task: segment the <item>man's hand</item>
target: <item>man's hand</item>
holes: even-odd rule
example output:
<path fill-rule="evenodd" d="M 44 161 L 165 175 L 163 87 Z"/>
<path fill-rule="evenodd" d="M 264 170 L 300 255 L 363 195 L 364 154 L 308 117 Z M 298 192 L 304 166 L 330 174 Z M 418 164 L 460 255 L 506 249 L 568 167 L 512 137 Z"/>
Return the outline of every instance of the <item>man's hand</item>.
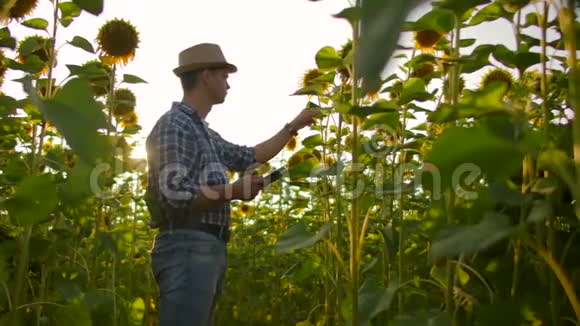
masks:
<path fill-rule="evenodd" d="M 264 177 L 257 175 L 246 175 L 235 181 L 232 185 L 232 199 L 249 200 L 255 198 L 260 191 L 264 185 Z"/>
<path fill-rule="evenodd" d="M 296 131 L 314 123 L 314 122 L 316 118 L 320 118 L 322 116 L 320 112 L 321 111 L 316 111 L 312 109 L 304 109 L 296 116 L 292 122 L 290 122 L 291 125 Z"/>

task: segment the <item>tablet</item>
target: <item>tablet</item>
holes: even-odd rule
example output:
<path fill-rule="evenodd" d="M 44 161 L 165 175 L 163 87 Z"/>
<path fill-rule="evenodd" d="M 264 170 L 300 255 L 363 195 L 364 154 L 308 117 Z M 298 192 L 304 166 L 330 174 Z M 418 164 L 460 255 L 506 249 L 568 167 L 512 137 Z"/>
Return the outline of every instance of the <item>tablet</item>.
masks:
<path fill-rule="evenodd" d="M 284 167 L 281 167 L 270 174 L 265 176 L 264 179 L 264 186 L 265 186 L 274 182 L 282 178 L 287 171 L 288 170 Z"/>

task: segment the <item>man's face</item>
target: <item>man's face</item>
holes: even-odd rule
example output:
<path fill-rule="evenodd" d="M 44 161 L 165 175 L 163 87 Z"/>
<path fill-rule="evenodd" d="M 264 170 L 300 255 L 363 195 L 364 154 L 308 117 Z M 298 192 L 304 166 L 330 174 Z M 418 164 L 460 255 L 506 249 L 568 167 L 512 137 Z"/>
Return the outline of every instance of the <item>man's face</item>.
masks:
<path fill-rule="evenodd" d="M 230 88 L 227 81 L 229 74 L 226 69 L 217 69 L 215 70 L 208 70 L 206 79 L 207 87 L 209 94 L 213 100 L 214 104 L 219 104 L 224 102 L 227 94 L 227 90 Z"/>

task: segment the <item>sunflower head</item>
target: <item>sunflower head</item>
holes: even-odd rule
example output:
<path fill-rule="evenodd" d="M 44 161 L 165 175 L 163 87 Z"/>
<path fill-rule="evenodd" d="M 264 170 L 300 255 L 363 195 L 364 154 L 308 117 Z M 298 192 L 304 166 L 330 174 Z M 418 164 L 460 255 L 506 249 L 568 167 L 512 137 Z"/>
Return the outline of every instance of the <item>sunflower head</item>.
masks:
<path fill-rule="evenodd" d="M 443 82 L 443 93 L 446 98 L 447 98 L 448 94 L 450 94 L 448 88 L 449 90 L 449 79 L 445 79 Z M 459 83 L 457 91 L 458 91 L 458 94 L 462 94 L 461 93 L 465 88 L 465 79 L 462 77 L 459 78 Z"/>
<path fill-rule="evenodd" d="M 37 56 L 41 62 L 45 63 L 45 67 L 37 74 L 42 74 L 47 72 L 49 67 L 51 40 L 47 38 L 37 35 L 33 35 L 27 37 L 20 41 L 16 50 L 17 54 L 17 59 L 21 62 L 25 62 L 26 58 L 31 55 Z"/>
<path fill-rule="evenodd" d="M 415 67 L 410 77 L 423 78 L 430 75 L 431 74 L 435 71 L 435 66 L 431 63 L 426 62 L 428 63 L 422 63 Z"/>
<path fill-rule="evenodd" d="M 302 88 L 310 86 L 317 84 L 317 80 L 316 82 L 315 79 L 323 75 L 322 74 L 318 69 L 308 69 L 304 74 L 301 79 L 300 85 Z"/>
<path fill-rule="evenodd" d="M 500 68 L 496 68 L 491 70 L 486 74 L 484 76 L 481 83 L 481 87 L 482 89 L 494 82 L 501 82 L 506 84 L 506 90 L 504 96 L 509 91 L 513 83 L 513 79 L 511 74 L 507 70 Z"/>
<path fill-rule="evenodd" d="M 91 60 L 86 62 L 81 66 L 82 70 L 87 72 L 87 78 L 91 85 L 93 92 L 96 96 L 102 96 L 107 95 L 109 91 L 110 77 L 112 73 L 112 68 L 109 66 L 98 60 Z"/>
<path fill-rule="evenodd" d="M 139 42 L 139 34 L 135 27 L 130 23 L 122 19 L 114 19 L 108 21 L 100 28 L 97 36 L 98 50 L 108 63 L 114 64 L 123 62 L 122 63 L 126 64 L 134 58 L 136 49 L 138 48 Z"/>
<path fill-rule="evenodd" d="M 297 139 L 296 137 L 292 137 L 287 143 L 286 145 L 286 149 L 290 151 L 294 151 L 296 149 L 297 145 Z"/>
<path fill-rule="evenodd" d="M 120 88 L 115 90 L 114 94 L 113 103 L 113 115 L 118 118 L 122 117 L 134 112 L 136 104 L 136 98 L 134 94 L 131 90 L 124 88 Z"/>
<path fill-rule="evenodd" d="M 415 47 L 423 51 L 432 51 L 433 47 L 443 38 L 443 34 L 437 31 L 430 29 L 421 30 L 414 33 Z"/>
<path fill-rule="evenodd" d="M 17 0 L 12 8 L 10 8 L 9 14 L 10 18 L 19 20 L 32 13 L 36 7 L 39 1 L 40 0 Z"/>
<path fill-rule="evenodd" d="M 8 23 L 10 19 L 10 12 L 11 8 L 15 5 L 16 1 L 17 0 L 0 0 L 0 21 L 4 23 Z"/>
<path fill-rule="evenodd" d="M 247 215 L 253 212 L 253 207 L 247 204 L 243 204 L 240 206 L 240 210 L 243 215 Z"/>
<path fill-rule="evenodd" d="M 391 87 L 391 90 L 389 94 L 391 100 L 396 100 L 400 98 L 401 92 L 403 88 L 403 83 L 401 80 L 397 80 Z"/>
<path fill-rule="evenodd" d="M 135 111 L 132 111 L 125 115 L 119 117 L 119 121 L 122 127 L 126 128 L 126 127 L 137 124 L 138 122 L 138 117 Z"/>

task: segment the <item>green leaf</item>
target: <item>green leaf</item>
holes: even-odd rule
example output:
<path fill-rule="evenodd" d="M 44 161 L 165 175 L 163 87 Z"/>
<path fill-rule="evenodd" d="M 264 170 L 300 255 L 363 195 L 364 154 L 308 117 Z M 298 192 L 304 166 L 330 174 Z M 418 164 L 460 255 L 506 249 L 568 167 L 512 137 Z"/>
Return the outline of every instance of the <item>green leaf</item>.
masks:
<path fill-rule="evenodd" d="M 520 52 L 515 55 L 515 64 L 518 69 L 521 73 L 525 72 L 528 68 L 541 62 L 540 53 L 530 52 Z"/>
<path fill-rule="evenodd" d="M 293 93 L 292 95 L 307 95 L 324 96 L 324 86 L 320 84 L 313 84 L 315 85 L 310 85 L 302 88 Z"/>
<path fill-rule="evenodd" d="M 516 56 L 515 52 L 510 50 L 505 46 L 502 44 L 498 44 L 495 48 L 493 52 L 493 57 L 500 62 L 506 66 L 512 68 L 514 68 L 516 63 L 516 59 L 515 61 Z"/>
<path fill-rule="evenodd" d="M 317 65 L 319 69 L 323 71 L 326 70 L 332 70 L 341 68 L 344 64 L 342 58 L 339 56 L 334 48 L 329 46 L 325 46 L 319 50 L 316 54 L 315 59 Z"/>
<path fill-rule="evenodd" d="M 454 127 L 446 130 L 434 145 L 426 160 L 434 165 L 439 171 L 442 185 L 446 188 L 451 186 L 452 175 L 459 178 L 459 174 L 472 174 L 483 173 L 492 178 L 498 178 L 510 176 L 518 170 L 523 156 L 523 150 L 518 144 L 499 137 L 483 126 L 477 126 L 469 128 Z"/>
<path fill-rule="evenodd" d="M 527 219 L 527 222 L 533 223 L 537 223 L 542 222 L 554 214 L 552 205 L 549 201 L 545 200 L 534 200 L 532 207 Z"/>
<path fill-rule="evenodd" d="M 426 85 L 425 81 L 421 78 L 410 78 L 404 85 L 399 99 L 397 104 L 403 105 L 408 103 L 414 100 L 421 101 L 425 101 L 432 98 L 432 94 L 428 93 L 426 90 Z"/>
<path fill-rule="evenodd" d="M 302 142 L 302 143 L 305 147 L 312 148 L 323 144 L 323 142 L 322 138 L 320 134 L 316 134 L 305 138 Z"/>
<path fill-rule="evenodd" d="M 62 16 L 65 17 L 76 17 L 80 16 L 81 12 L 81 10 L 78 5 L 72 2 L 60 2 L 58 6 L 61 11 Z"/>
<path fill-rule="evenodd" d="M 33 225 L 47 221 L 50 215 L 58 203 L 56 187 L 50 174 L 26 177 L 17 187 L 13 196 L 6 200 L 5 205 L 11 217 L 16 224 L 25 225 Z"/>
<path fill-rule="evenodd" d="M 509 224 L 509 217 L 498 213 L 487 213 L 483 220 L 478 225 L 473 225 L 456 227 L 455 230 L 449 232 L 436 239 L 432 246 L 431 255 L 434 258 L 454 256 L 464 254 L 469 255 L 485 249 L 506 238 L 516 229 Z"/>
<path fill-rule="evenodd" d="M 389 308 L 394 298 L 395 294 L 398 289 L 398 283 L 391 281 L 387 288 L 380 287 L 375 281 L 370 278 L 367 278 L 359 290 L 359 307 L 359 325 L 366 325 L 376 316 Z"/>
<path fill-rule="evenodd" d="M 301 179 L 302 178 L 306 178 L 312 176 L 319 164 L 318 160 L 311 158 L 302 161 L 289 169 L 288 173 L 291 180 Z"/>
<path fill-rule="evenodd" d="M 452 10 L 459 18 L 466 12 L 477 6 L 488 3 L 492 0 L 441 0 L 443 1 L 438 1 L 433 4 L 434 6 L 442 8 Z"/>
<path fill-rule="evenodd" d="M 95 53 L 94 49 L 92 45 L 89 41 L 84 38 L 79 36 L 75 36 L 72 40 L 68 42 L 70 44 L 74 46 L 82 49 L 90 53 Z"/>
<path fill-rule="evenodd" d="M 61 326 L 92 326 L 92 321 L 90 313 L 85 305 L 77 303 L 73 303 L 59 308 L 57 308 L 54 314 L 55 324 Z"/>
<path fill-rule="evenodd" d="M 385 100 L 386 99 L 380 99 L 370 106 L 354 107 L 347 111 L 341 113 L 347 113 L 363 117 L 373 114 L 397 111 L 401 108 L 397 103 Z M 337 110 L 338 112 L 338 107 Z"/>
<path fill-rule="evenodd" d="M 44 42 L 40 43 L 37 39 L 33 38 L 30 38 L 26 39 L 20 44 L 19 49 L 20 54 L 24 56 L 28 56 L 37 51 L 41 49 L 45 46 Z"/>
<path fill-rule="evenodd" d="M 415 326 L 419 325 L 438 326 L 452 326 L 453 324 L 449 317 L 445 313 L 441 312 L 431 313 L 429 316 L 428 313 L 420 312 L 422 313 L 416 313 L 412 315 L 401 315 L 397 316 L 391 325 L 394 326 Z M 514 324 L 508 324 L 511 325 L 516 325 Z M 502 325 L 501 323 L 497 325 Z"/>
<path fill-rule="evenodd" d="M 23 26 L 39 30 L 46 30 L 49 24 L 48 21 L 42 18 L 32 18 L 21 23 Z"/>
<path fill-rule="evenodd" d="M 305 223 L 300 222 L 292 226 L 283 234 L 279 237 L 275 247 L 277 253 L 284 253 L 293 250 L 309 247 L 313 245 L 323 238 L 330 231 L 332 224 L 328 223 L 324 224 L 314 235 L 307 230 Z"/>
<path fill-rule="evenodd" d="M 525 22 L 526 23 L 521 26 L 524 28 L 532 26 L 536 26 L 540 27 L 539 18 L 539 14 L 535 12 L 531 12 L 526 15 Z"/>
<path fill-rule="evenodd" d="M 557 175 L 563 180 L 564 180 L 570 189 L 576 189 L 576 182 L 574 176 L 574 162 L 564 151 L 555 149 L 550 149 L 540 153 L 538 157 L 537 164 L 537 170 L 547 170 L 551 171 Z"/>
<path fill-rule="evenodd" d="M 96 16 L 100 15 L 102 13 L 103 9 L 103 0 L 73 0 L 74 3 L 78 5 L 81 9 L 86 11 Z"/>
<path fill-rule="evenodd" d="M 17 43 L 15 38 L 11 36 L 11 35 L 10 31 L 8 27 L 3 27 L 5 28 L 0 29 L 0 47 L 5 47 L 14 50 L 16 49 L 16 45 Z"/>
<path fill-rule="evenodd" d="M 468 26 L 473 26 L 478 25 L 482 23 L 496 20 L 500 18 L 505 18 L 510 20 L 513 15 L 504 10 L 499 2 L 493 2 L 486 6 L 477 12 L 473 17 L 468 24 Z"/>
<path fill-rule="evenodd" d="M 409 22 L 404 25 L 404 30 L 407 31 L 434 30 L 443 34 L 444 34 L 450 31 L 455 27 L 455 22 L 454 14 L 452 11 L 445 9 L 435 8 L 428 12 L 421 17 L 415 22 Z"/>
<path fill-rule="evenodd" d="M 477 71 L 490 64 L 489 59 L 490 54 L 494 51 L 495 47 L 494 45 L 484 44 L 475 48 L 470 55 L 460 57 L 461 69 L 462 73 L 472 73 Z"/>
<path fill-rule="evenodd" d="M 353 26 L 355 21 L 359 20 L 361 16 L 361 8 L 355 7 L 344 8 L 339 14 L 334 14 L 333 17 L 337 18 L 341 18 L 345 19 Z"/>
<path fill-rule="evenodd" d="M 500 82 L 492 82 L 482 90 L 472 91 L 468 90 L 464 91 L 464 95 L 459 104 L 455 105 L 445 104 L 440 105 L 436 110 L 428 113 L 428 121 L 438 123 L 442 123 L 454 121 L 459 119 L 472 118 L 478 118 L 491 115 L 500 115 L 509 116 L 511 113 L 503 108 L 503 104 L 502 99 L 508 87 L 506 83 Z"/>
<path fill-rule="evenodd" d="M 91 189 L 90 184 L 91 172 L 93 172 L 94 166 L 81 161 L 76 163 L 69 175 L 65 183 L 60 186 L 60 195 L 63 201 L 74 202 L 82 199 L 91 195 Z"/>
<path fill-rule="evenodd" d="M 79 78 L 75 78 L 66 83 L 56 95 L 53 99 L 48 99 L 41 102 L 37 103 L 48 120 L 52 122 L 63 135 L 70 146 L 79 155 L 81 159 L 90 164 L 94 163 L 98 157 L 108 157 L 108 152 L 110 147 L 106 139 L 98 133 L 98 129 L 104 129 L 109 127 L 106 117 L 93 97 L 87 80 Z M 28 96 L 35 97 L 32 89 Z"/>
<path fill-rule="evenodd" d="M 476 39 L 464 39 L 460 40 L 460 46 L 463 47 L 468 47 L 474 45 L 476 43 Z"/>
<path fill-rule="evenodd" d="M 123 77 L 123 82 L 126 83 L 132 84 L 141 83 L 147 83 L 146 81 L 137 76 L 129 74 L 124 74 Z"/>
<path fill-rule="evenodd" d="M 374 128 L 380 127 L 384 128 L 388 130 L 395 130 L 399 123 L 400 116 L 398 112 L 388 112 L 384 113 L 377 113 L 369 115 L 367 119 L 363 122 L 362 127 L 363 130 L 370 130 Z"/>
<path fill-rule="evenodd" d="M 46 63 L 41 60 L 38 56 L 34 55 L 29 55 L 25 57 L 24 63 L 21 63 L 14 60 L 8 59 L 7 62 L 7 66 L 11 69 L 23 71 L 31 74 L 35 74 L 41 71 L 46 67 Z"/>
<path fill-rule="evenodd" d="M 362 2 L 361 29 L 361 33 L 359 51 L 356 57 L 356 62 L 360 75 L 355 78 L 363 77 L 363 91 L 366 92 L 379 90 L 381 86 L 381 74 L 397 45 L 403 23 L 410 11 L 424 1 L 420 0 L 409 0 L 405 1 L 393 0 L 368 0 Z"/>

